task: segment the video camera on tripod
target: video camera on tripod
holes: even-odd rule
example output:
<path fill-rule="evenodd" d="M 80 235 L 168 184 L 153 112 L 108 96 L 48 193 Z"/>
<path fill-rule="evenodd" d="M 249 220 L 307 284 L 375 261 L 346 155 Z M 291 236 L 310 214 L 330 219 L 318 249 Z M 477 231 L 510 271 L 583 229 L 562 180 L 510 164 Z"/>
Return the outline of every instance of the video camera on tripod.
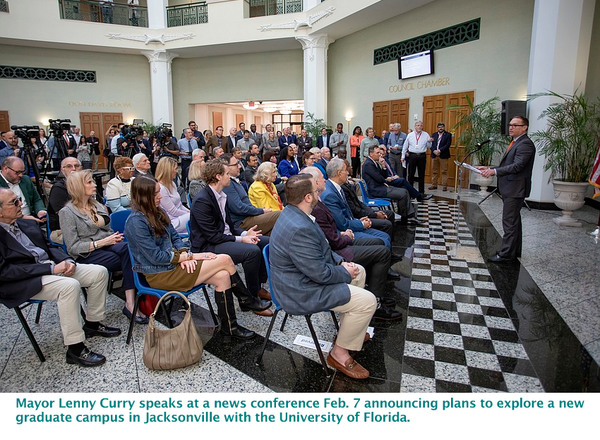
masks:
<path fill-rule="evenodd" d="M 71 127 L 71 119 L 49 119 L 50 134 L 54 136 L 62 136 L 65 132 L 69 132 Z"/>
<path fill-rule="evenodd" d="M 173 124 L 163 123 L 160 127 L 155 130 L 154 136 L 161 148 L 161 152 L 160 155 L 161 157 L 166 155 L 171 156 L 170 154 L 165 151 L 165 146 L 168 144 L 167 139 L 173 138 L 172 125 Z"/>
<path fill-rule="evenodd" d="M 23 146 L 20 152 L 17 153 L 23 160 L 26 166 L 26 173 L 29 175 L 33 174 L 33 181 L 35 182 L 36 188 L 43 200 L 45 197 L 41 183 L 40 175 L 39 171 L 44 168 L 47 157 L 46 152 L 43 145 L 40 145 L 39 126 L 34 126 L 26 125 L 20 126 L 14 125 L 10 128 L 21 141 Z"/>
<path fill-rule="evenodd" d="M 143 136 L 144 130 L 141 126 L 137 125 L 123 125 L 121 129 L 121 135 L 127 143 L 127 146 L 122 150 L 122 155 L 130 157 L 140 152 L 140 143 Z"/>

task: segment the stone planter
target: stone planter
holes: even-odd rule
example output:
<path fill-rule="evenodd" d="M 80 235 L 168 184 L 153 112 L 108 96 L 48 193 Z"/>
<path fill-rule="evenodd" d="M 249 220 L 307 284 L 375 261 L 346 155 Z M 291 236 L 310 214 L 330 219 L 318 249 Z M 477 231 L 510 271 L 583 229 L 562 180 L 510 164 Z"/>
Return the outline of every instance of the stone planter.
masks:
<path fill-rule="evenodd" d="M 577 220 L 572 218 L 573 211 L 581 208 L 585 203 L 584 199 L 590 183 L 584 182 L 565 182 L 557 180 L 553 180 L 554 194 L 554 202 L 556 206 L 562 210 L 562 216 L 554 219 L 555 223 L 561 226 L 568 226 L 579 227 L 583 225 Z"/>
<path fill-rule="evenodd" d="M 472 173 L 473 179 L 473 183 L 480 186 L 480 189 L 479 194 L 484 197 L 488 195 L 487 189 L 489 185 L 493 182 L 494 176 L 486 177 L 484 177 L 480 174 L 474 172 Z"/>

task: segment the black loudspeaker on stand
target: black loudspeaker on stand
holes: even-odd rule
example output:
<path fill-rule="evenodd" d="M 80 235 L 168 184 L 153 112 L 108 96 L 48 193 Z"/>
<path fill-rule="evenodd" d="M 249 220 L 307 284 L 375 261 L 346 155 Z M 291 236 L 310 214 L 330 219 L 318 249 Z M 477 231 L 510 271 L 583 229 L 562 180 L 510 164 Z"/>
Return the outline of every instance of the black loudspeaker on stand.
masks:
<path fill-rule="evenodd" d="M 526 116 L 526 101 L 511 100 L 501 101 L 502 110 L 501 111 L 501 134 L 506 136 L 509 135 L 508 126 L 511 119 L 517 116 Z"/>

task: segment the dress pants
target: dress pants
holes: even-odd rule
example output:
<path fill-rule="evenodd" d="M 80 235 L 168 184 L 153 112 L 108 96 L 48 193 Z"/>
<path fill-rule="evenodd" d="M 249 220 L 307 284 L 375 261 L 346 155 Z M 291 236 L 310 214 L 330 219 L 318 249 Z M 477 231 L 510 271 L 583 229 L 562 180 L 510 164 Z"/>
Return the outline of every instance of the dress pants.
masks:
<path fill-rule="evenodd" d="M 385 296 L 385 290 L 387 278 L 387 273 L 391 265 L 391 251 L 386 247 L 381 245 L 379 240 L 362 238 L 356 239 L 350 247 L 354 255 L 353 262 L 365 267 L 367 274 L 367 283 L 374 296 L 381 297 Z"/>
<path fill-rule="evenodd" d="M 504 233 L 502 240 L 501 248 L 497 255 L 506 258 L 513 259 L 521 256 L 522 244 L 522 228 L 520 211 L 524 203 L 524 198 L 516 198 L 504 197 L 503 202 L 502 225 Z"/>
<path fill-rule="evenodd" d="M 189 168 L 191 164 L 192 160 L 190 159 L 182 158 L 181 161 L 181 181 L 185 189 L 189 186 L 188 177 Z"/>
<path fill-rule="evenodd" d="M 448 159 L 445 159 L 437 157 L 432 159 L 432 183 L 433 187 L 438 185 L 438 179 L 441 170 L 441 186 L 447 186 L 448 178 Z"/>
<path fill-rule="evenodd" d="M 71 345 L 86 341 L 82 325 L 80 310 L 80 296 L 82 287 L 87 288 L 87 302 L 86 317 L 88 321 L 99 322 L 105 318 L 105 303 L 108 279 L 109 278 L 107 269 L 99 265 L 87 264 L 78 264 L 72 277 L 53 275 L 42 276 L 42 290 L 30 299 L 57 301 L 57 305 L 62 332 L 65 345 Z"/>
<path fill-rule="evenodd" d="M 367 238 L 374 239 L 372 238 L 380 239 L 382 243 L 388 248 L 391 249 L 391 240 L 390 235 L 382 231 L 372 228 L 366 230 L 354 232 L 355 238 Z"/>
<path fill-rule="evenodd" d="M 242 264 L 244 271 L 246 281 L 246 285 L 248 289 L 253 296 L 257 296 L 258 292 L 261 287 L 261 283 L 267 282 L 267 275 L 266 268 L 262 254 L 262 250 L 269 242 L 269 237 L 261 236 L 258 245 L 253 244 L 232 242 L 221 243 L 214 246 L 214 253 L 219 254 L 226 254 L 230 256 L 235 264 Z"/>
<path fill-rule="evenodd" d="M 393 153 L 389 153 L 389 162 L 392 169 L 396 175 L 401 176 L 403 175 L 403 168 L 401 160 L 402 156 L 400 152 L 399 154 Z"/>
<path fill-rule="evenodd" d="M 337 336 L 336 343 L 339 347 L 353 351 L 360 351 L 362 348 L 366 331 L 369 323 L 377 307 L 377 302 L 375 296 L 369 291 L 357 286 L 353 283 L 349 285 L 351 298 L 348 303 L 332 308 L 332 310 L 340 313 L 340 328 Z"/>
<path fill-rule="evenodd" d="M 425 178 L 425 173 L 427 158 L 427 153 L 409 153 L 408 160 L 408 179 L 411 185 L 414 185 L 415 171 L 418 171 L 418 176 L 419 192 L 424 195 L 425 192 L 425 186 L 424 182 Z"/>
<path fill-rule="evenodd" d="M 402 217 L 407 218 L 414 215 L 414 208 L 412 205 L 410 196 L 407 190 L 403 188 L 399 188 L 392 186 L 387 186 L 387 198 L 397 201 L 398 207 L 398 212 Z"/>
<path fill-rule="evenodd" d="M 419 197 L 420 193 L 414 188 L 412 184 L 411 184 L 404 178 L 397 178 L 399 179 L 395 179 L 390 182 L 388 182 L 388 185 L 393 186 L 399 188 L 403 188 L 407 190 L 411 198 L 415 198 Z"/>
<path fill-rule="evenodd" d="M 269 236 L 278 218 L 282 211 L 273 211 L 256 216 L 251 216 L 247 217 L 241 222 L 239 226 L 241 229 L 248 230 L 256 225 L 258 230 L 262 231 L 262 235 Z"/>
<path fill-rule="evenodd" d="M 77 260 L 78 263 L 89 264 L 97 264 L 106 267 L 109 272 L 123 271 L 123 288 L 127 290 L 135 288 L 133 277 L 132 266 L 128 250 L 128 246 L 126 242 L 121 242 L 113 245 L 97 249 L 92 252 L 86 257 L 79 257 Z"/>
<path fill-rule="evenodd" d="M 393 228 L 393 224 L 390 220 L 386 219 L 383 219 L 369 218 L 372 224 L 372 228 L 376 229 L 376 230 L 384 232 L 390 236 L 393 240 L 393 234 L 394 230 Z"/>

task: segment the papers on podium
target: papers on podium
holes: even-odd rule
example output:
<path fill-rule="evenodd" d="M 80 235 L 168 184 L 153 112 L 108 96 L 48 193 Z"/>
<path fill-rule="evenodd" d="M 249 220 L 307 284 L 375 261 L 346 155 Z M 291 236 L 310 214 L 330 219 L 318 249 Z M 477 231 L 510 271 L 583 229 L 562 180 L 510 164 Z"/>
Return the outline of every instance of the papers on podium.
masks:
<path fill-rule="evenodd" d="M 462 167 L 470 171 L 474 172 L 478 174 L 481 174 L 481 170 L 478 169 L 467 163 L 461 163 L 455 160 L 454 162 L 458 167 Z"/>

